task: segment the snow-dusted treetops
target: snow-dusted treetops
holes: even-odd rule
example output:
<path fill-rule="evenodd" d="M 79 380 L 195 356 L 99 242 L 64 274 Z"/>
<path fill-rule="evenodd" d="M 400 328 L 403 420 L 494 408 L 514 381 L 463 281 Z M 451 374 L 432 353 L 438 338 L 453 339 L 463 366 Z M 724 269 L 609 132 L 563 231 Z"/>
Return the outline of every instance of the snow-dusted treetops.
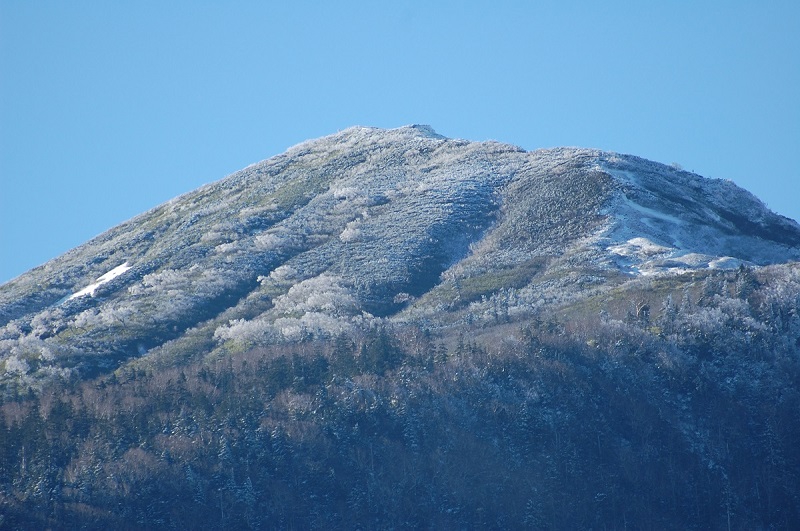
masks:
<path fill-rule="evenodd" d="M 409 323 L 433 330 L 490 323 L 522 321 L 547 309 L 574 308 L 635 286 L 667 281 L 682 282 L 719 272 L 783 264 L 785 275 L 797 284 L 800 253 L 800 225 L 768 210 L 758 199 L 728 181 L 714 180 L 632 156 L 578 148 L 543 149 L 529 152 L 507 144 L 447 139 L 422 125 L 388 130 L 358 127 L 305 143 L 168 202 L 7 283 L 0 289 L 0 377 L 6 387 L 35 388 L 48 379 L 110 371 L 131 360 L 165 360 L 183 356 L 224 356 L 269 343 L 336 337 L 343 332 Z"/>

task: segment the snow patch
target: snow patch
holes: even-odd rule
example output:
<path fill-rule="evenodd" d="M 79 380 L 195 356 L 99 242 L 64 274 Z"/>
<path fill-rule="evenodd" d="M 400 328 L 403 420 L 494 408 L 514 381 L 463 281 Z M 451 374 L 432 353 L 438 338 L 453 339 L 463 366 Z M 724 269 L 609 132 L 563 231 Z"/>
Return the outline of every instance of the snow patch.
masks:
<path fill-rule="evenodd" d="M 339 236 L 340 240 L 345 243 L 354 241 L 358 239 L 361 234 L 361 230 L 359 227 L 360 223 L 357 219 L 356 221 L 352 221 L 347 224 L 346 227 Z"/>
<path fill-rule="evenodd" d="M 127 261 L 125 263 L 114 268 L 96 279 L 96 282 L 71 295 L 67 300 L 70 300 L 87 295 L 93 297 L 98 287 L 109 282 L 131 269 Z"/>
<path fill-rule="evenodd" d="M 675 249 L 659 245 L 646 238 L 640 237 L 630 239 L 626 242 L 616 245 L 609 246 L 607 249 L 613 253 L 625 257 L 633 257 L 641 259 L 651 258 L 655 256 L 664 255 L 673 251 Z"/>
<path fill-rule="evenodd" d="M 681 225 L 684 223 L 681 219 L 660 211 L 646 207 L 635 202 L 626 197 L 624 200 L 627 206 L 645 216 L 646 217 L 639 220 L 646 224 L 648 219 L 659 219 L 677 225 Z"/>
<path fill-rule="evenodd" d="M 746 264 L 747 262 L 733 257 L 725 256 L 726 257 L 721 257 L 711 261 L 707 266 L 711 269 L 721 269 L 728 270 L 737 269 L 741 266 Z"/>

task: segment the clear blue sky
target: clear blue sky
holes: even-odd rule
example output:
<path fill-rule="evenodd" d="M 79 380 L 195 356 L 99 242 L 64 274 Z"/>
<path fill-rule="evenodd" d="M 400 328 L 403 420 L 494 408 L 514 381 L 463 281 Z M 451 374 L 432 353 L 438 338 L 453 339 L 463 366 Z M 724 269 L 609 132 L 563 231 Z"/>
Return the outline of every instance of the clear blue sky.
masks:
<path fill-rule="evenodd" d="M 681 165 L 705 176 L 727 178 L 752 191 L 778 213 L 800 220 L 800 1 L 637 2 L 493 1 L 180 2 L 0 1 L 0 283 L 9 279 L 168 199 L 281 152 L 293 144 L 355 125 L 390 127 L 426 122 L 446 136 L 477 140 L 496 139 L 531 149 L 563 145 L 596 147 Z"/>

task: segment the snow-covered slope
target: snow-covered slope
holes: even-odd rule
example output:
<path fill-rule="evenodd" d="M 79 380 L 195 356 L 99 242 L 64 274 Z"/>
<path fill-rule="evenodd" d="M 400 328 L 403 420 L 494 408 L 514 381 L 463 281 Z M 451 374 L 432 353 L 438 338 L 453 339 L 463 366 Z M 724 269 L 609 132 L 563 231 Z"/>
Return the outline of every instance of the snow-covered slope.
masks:
<path fill-rule="evenodd" d="M 639 158 L 587 149 L 561 148 L 528 152 L 507 144 L 446 139 L 424 125 L 388 130 L 358 127 L 302 144 L 144 213 L 0 288 L 0 350 L 7 377 L 35 382 L 74 370 L 108 370 L 130 358 L 168 353 L 228 353 L 261 343 L 324 335 L 383 322 L 415 321 L 439 328 L 483 318 L 502 309 L 509 318 L 522 318 L 543 306 L 571 301 L 642 275 L 676 275 L 684 272 L 787 262 L 800 259 L 800 225 L 773 213 L 749 193 L 726 181 L 712 180 Z"/>
<path fill-rule="evenodd" d="M 619 264 L 636 272 L 647 274 L 679 272 L 700 268 L 736 268 L 745 263 L 760 265 L 796 259 L 796 250 L 800 243 L 796 223 L 771 213 L 757 198 L 728 181 L 704 179 L 694 175 L 637 158 L 608 155 L 598 160 L 598 167 L 613 176 L 619 184 L 619 193 L 607 209 L 612 221 L 604 240 L 610 252 L 620 257 Z"/>

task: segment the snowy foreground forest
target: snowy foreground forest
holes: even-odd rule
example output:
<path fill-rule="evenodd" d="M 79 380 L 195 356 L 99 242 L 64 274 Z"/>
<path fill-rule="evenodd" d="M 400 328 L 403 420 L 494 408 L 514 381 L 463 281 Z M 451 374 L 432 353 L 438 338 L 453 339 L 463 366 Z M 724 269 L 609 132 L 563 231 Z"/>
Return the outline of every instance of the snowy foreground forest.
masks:
<path fill-rule="evenodd" d="M 355 128 L 305 144 L 167 203 L 0 287 L 0 529 L 800 529 L 800 225 L 776 215 L 743 189 L 634 157 L 580 149 L 525 151 L 512 146 L 445 139 L 424 126 L 386 130 Z"/>

